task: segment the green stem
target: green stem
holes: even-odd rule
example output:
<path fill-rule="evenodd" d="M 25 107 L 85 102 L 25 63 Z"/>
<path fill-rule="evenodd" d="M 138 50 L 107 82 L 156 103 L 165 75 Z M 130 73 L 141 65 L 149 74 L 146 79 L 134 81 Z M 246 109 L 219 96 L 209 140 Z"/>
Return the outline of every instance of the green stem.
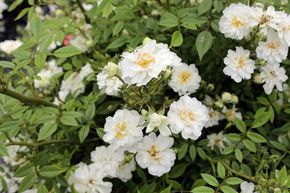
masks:
<path fill-rule="evenodd" d="M 31 97 L 26 96 L 11 90 L 6 88 L 0 87 L 0 93 L 11 97 L 16 99 L 21 102 L 28 105 L 35 104 L 47 106 L 57 108 L 59 108 L 60 107 L 48 101 L 42 99 Z"/>
<path fill-rule="evenodd" d="M 76 0 L 76 2 L 79 8 L 84 16 L 85 20 L 87 23 L 91 23 L 90 19 L 87 15 L 85 10 L 81 2 L 79 1 L 81 0 Z"/>

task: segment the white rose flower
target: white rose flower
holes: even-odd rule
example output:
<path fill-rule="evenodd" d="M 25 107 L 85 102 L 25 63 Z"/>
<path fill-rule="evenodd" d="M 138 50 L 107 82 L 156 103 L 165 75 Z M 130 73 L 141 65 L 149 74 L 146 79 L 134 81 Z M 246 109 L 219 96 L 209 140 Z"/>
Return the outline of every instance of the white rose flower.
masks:
<path fill-rule="evenodd" d="M 102 170 L 97 170 L 94 165 L 87 165 L 83 163 L 79 163 L 78 167 L 72 176 L 71 175 L 68 181 L 79 193 L 110 193 L 112 190 L 112 183 L 108 182 L 104 182 L 103 180 L 104 174 L 103 176 Z"/>
<path fill-rule="evenodd" d="M 160 133 L 160 134 L 166 136 L 171 135 L 171 132 L 168 126 L 169 123 L 167 117 L 162 115 L 160 115 L 156 113 L 153 113 L 149 115 L 149 122 L 146 129 L 146 133 L 150 133 L 151 132 L 157 127 Z"/>
<path fill-rule="evenodd" d="M 245 50 L 241 47 L 236 47 L 236 51 L 230 50 L 228 50 L 228 54 L 227 55 L 224 59 L 225 67 L 223 70 L 224 74 L 225 74 L 231 77 L 234 81 L 238 83 L 242 81 L 242 79 L 250 79 L 251 75 L 254 71 L 255 67 L 255 62 L 249 58 L 250 56 L 250 52 L 249 50 Z"/>
<path fill-rule="evenodd" d="M 132 171 L 135 171 L 136 169 L 136 163 L 134 159 L 132 159 L 132 160 L 128 162 L 125 160 L 120 162 L 116 172 L 116 177 L 123 181 L 124 182 L 126 182 L 132 178 Z"/>
<path fill-rule="evenodd" d="M 138 146 L 138 150 L 136 156 L 136 160 L 139 166 L 144 169 L 148 167 L 148 172 L 152 175 L 160 177 L 161 176 L 166 173 L 168 173 L 173 165 L 176 158 L 175 152 L 171 149 L 170 149 L 174 143 L 174 139 L 170 137 L 166 136 L 158 135 L 160 136 L 156 137 L 155 133 L 151 133 L 147 136 L 145 136 Z"/>
<path fill-rule="evenodd" d="M 103 146 L 99 146 L 101 147 L 96 147 L 96 149 L 95 150 L 91 152 L 91 159 L 96 169 L 101 170 L 103 170 L 104 175 L 108 175 L 111 177 L 116 177 L 116 173 L 119 166 L 119 162 L 123 160 L 124 158 L 124 152 L 122 151 L 116 151 L 110 146 L 107 147 Z"/>
<path fill-rule="evenodd" d="M 261 79 L 264 84 L 263 87 L 266 94 L 270 94 L 275 86 L 279 91 L 283 91 L 283 84 L 288 78 L 288 77 L 284 68 L 279 65 L 278 63 L 273 63 L 275 64 L 268 64 L 265 66 L 261 67 L 261 71 L 260 75 Z"/>
<path fill-rule="evenodd" d="M 253 183 L 251 182 L 247 182 L 245 181 L 240 184 L 241 193 L 254 193 L 254 187 L 255 187 Z"/>
<path fill-rule="evenodd" d="M 109 143 L 116 149 L 120 147 L 131 152 L 134 152 L 134 147 L 138 141 L 142 139 L 143 135 L 142 130 L 144 128 L 143 123 L 144 125 L 144 120 L 143 118 L 137 111 L 133 110 L 130 111 L 126 109 L 122 109 L 124 110 L 117 110 L 114 115 L 113 117 L 107 117 L 106 120 L 104 128 L 105 134 L 103 137 L 103 140 Z"/>
<path fill-rule="evenodd" d="M 0 42 L 0 50 L 7 54 L 10 54 L 17 49 L 23 44 L 20 40 L 6 40 L 2 42 Z"/>
<path fill-rule="evenodd" d="M 62 68 L 57 66 L 55 60 L 52 60 L 46 63 L 48 64 L 47 68 L 41 70 L 37 75 L 40 79 L 36 79 L 34 80 L 34 84 L 35 88 L 45 88 L 49 86 L 50 84 L 50 79 L 55 75 L 63 72 L 63 70 Z"/>
<path fill-rule="evenodd" d="M 93 73 L 94 73 L 94 70 L 92 69 L 90 64 L 88 62 L 86 65 L 82 67 L 79 73 L 79 76 L 81 80 L 83 80 L 88 76 Z"/>
<path fill-rule="evenodd" d="M 239 3 L 237 4 L 232 4 L 223 11 L 223 15 L 221 18 L 219 22 L 219 26 L 220 30 L 225 36 L 226 37 L 239 40 L 248 35 L 252 30 L 252 29 L 257 23 L 256 21 L 252 19 L 250 13 L 252 12 L 252 8 L 246 5 Z"/>
<path fill-rule="evenodd" d="M 107 71 L 105 69 L 99 73 L 96 77 L 97 78 L 97 82 L 98 86 L 102 93 L 106 93 L 107 95 L 114 96 L 118 96 L 120 90 L 123 85 L 124 85 L 122 81 L 116 76 L 114 76 L 110 77 Z"/>
<path fill-rule="evenodd" d="M 289 47 L 290 45 L 290 15 L 287 15 L 285 18 L 278 23 L 276 29 L 278 33 L 278 38 L 279 36 L 280 40 L 287 44 Z"/>
<path fill-rule="evenodd" d="M 138 86 L 146 85 L 150 80 L 159 76 L 159 74 L 167 68 L 167 66 L 178 65 L 181 60 L 177 57 L 175 53 L 171 52 L 166 44 L 158 43 L 154 40 L 147 39 L 143 44 L 143 45 L 135 49 L 133 53 L 126 52 L 122 54 L 122 58 L 118 65 L 120 70 L 122 79 L 129 85 L 135 84 Z"/>
<path fill-rule="evenodd" d="M 199 75 L 198 70 L 195 66 L 194 64 L 189 65 L 189 66 L 183 63 L 181 63 L 181 65 L 174 67 L 173 70 L 171 79 L 169 83 L 169 85 L 176 93 L 177 91 L 179 95 L 191 94 L 195 92 L 199 88 L 200 84 L 201 78 Z"/>
<path fill-rule="evenodd" d="M 214 133 L 207 136 L 208 141 L 208 145 L 207 146 L 211 147 L 211 150 L 214 150 L 214 147 L 217 146 L 221 152 L 225 147 L 224 144 L 224 142 L 229 143 L 229 141 L 223 134 L 223 132 L 219 132 L 218 134 Z"/>
<path fill-rule="evenodd" d="M 224 117 L 219 111 L 215 110 L 212 108 L 208 108 L 209 121 L 208 119 L 207 123 L 206 121 L 205 128 L 213 127 L 212 126 L 218 125 L 218 122 L 223 119 L 224 119 Z"/>
<path fill-rule="evenodd" d="M 82 80 L 79 76 L 77 72 L 73 72 L 66 80 L 63 80 L 61 86 L 59 94 L 59 98 L 61 101 L 65 101 L 66 98 L 69 93 L 74 94 L 72 95 L 77 96 L 82 93 L 83 93 L 85 89 L 85 85 L 83 84 Z"/>
<path fill-rule="evenodd" d="M 208 121 L 209 120 L 208 111 L 207 107 L 205 106 L 199 101 L 195 98 L 191 98 L 188 96 L 182 96 L 178 101 L 174 102 L 170 105 L 170 108 L 167 115 L 169 122 L 171 131 L 176 134 L 181 132 L 182 137 L 186 139 L 190 138 L 191 139 L 195 140 L 199 138 L 202 132 L 201 132 L 203 128 Z"/>
<path fill-rule="evenodd" d="M 288 54 L 288 45 L 281 41 L 278 36 L 277 32 L 276 32 L 272 30 L 267 34 L 267 38 L 266 42 L 259 42 L 259 44 L 257 48 L 256 49 L 256 53 L 258 58 L 263 59 L 270 63 L 274 63 L 278 62 L 278 63 L 282 62 L 282 60 L 286 59 Z"/>

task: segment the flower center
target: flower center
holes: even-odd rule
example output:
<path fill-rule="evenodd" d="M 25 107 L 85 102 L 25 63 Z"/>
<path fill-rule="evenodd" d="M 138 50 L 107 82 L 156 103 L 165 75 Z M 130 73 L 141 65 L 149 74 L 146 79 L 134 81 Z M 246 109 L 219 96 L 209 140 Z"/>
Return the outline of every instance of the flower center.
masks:
<path fill-rule="evenodd" d="M 148 152 L 150 157 L 155 161 L 159 161 L 160 159 L 160 152 L 157 147 L 156 145 L 152 145 L 147 151 Z"/>
<path fill-rule="evenodd" d="M 263 25 L 269 22 L 272 17 L 268 15 L 262 15 L 261 19 L 260 20 L 260 24 Z"/>
<path fill-rule="evenodd" d="M 240 68 L 244 68 L 246 64 L 246 62 L 244 58 L 242 57 L 238 59 L 238 63 Z"/>
<path fill-rule="evenodd" d="M 273 78 L 277 78 L 277 73 L 276 75 L 275 71 L 271 71 L 270 74 Z"/>
<path fill-rule="evenodd" d="M 216 145 L 218 145 L 223 142 L 222 141 L 220 138 L 216 138 L 215 140 L 214 138 L 214 144 Z"/>
<path fill-rule="evenodd" d="M 265 45 L 270 49 L 277 49 L 278 48 L 278 44 L 274 42 L 270 42 Z"/>
<path fill-rule="evenodd" d="M 179 113 L 179 116 L 181 120 L 185 122 L 186 125 L 187 123 L 187 125 L 191 123 L 195 120 L 193 112 L 189 111 L 183 111 Z"/>
<path fill-rule="evenodd" d="M 232 19 L 231 23 L 234 28 L 239 28 L 244 26 L 246 24 L 240 20 L 240 18 L 239 20 L 237 16 L 234 16 Z"/>
<path fill-rule="evenodd" d="M 287 32 L 290 30 L 290 25 L 284 27 L 283 26 L 282 31 Z"/>
<path fill-rule="evenodd" d="M 147 68 L 149 67 L 151 63 L 155 62 L 155 59 L 151 54 L 147 53 L 143 53 L 139 54 L 139 55 L 136 63 L 143 68 Z"/>
<path fill-rule="evenodd" d="M 187 71 L 182 71 L 179 76 L 180 81 L 183 85 L 184 84 L 188 82 L 190 77 L 191 77 L 191 73 Z"/>
<path fill-rule="evenodd" d="M 124 138 L 124 137 L 126 134 L 127 129 L 127 125 L 126 122 L 121 122 L 123 123 L 117 123 L 115 127 L 116 132 L 115 133 L 115 138 L 120 139 Z"/>

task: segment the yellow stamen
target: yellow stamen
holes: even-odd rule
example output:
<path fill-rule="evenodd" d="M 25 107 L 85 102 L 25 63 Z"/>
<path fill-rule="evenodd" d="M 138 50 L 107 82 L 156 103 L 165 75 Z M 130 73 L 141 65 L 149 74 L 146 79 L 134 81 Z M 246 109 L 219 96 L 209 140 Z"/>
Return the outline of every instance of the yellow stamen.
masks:
<path fill-rule="evenodd" d="M 157 147 L 156 145 L 152 145 L 147 151 L 152 159 L 155 161 L 159 161 L 160 159 L 160 152 Z"/>
<path fill-rule="evenodd" d="M 267 47 L 271 49 L 277 49 L 278 48 L 278 44 L 274 42 L 270 42 L 266 44 Z"/>
<path fill-rule="evenodd" d="M 191 77 L 191 73 L 187 71 L 182 71 L 179 76 L 180 83 L 183 84 L 187 83 L 190 77 Z"/>
<path fill-rule="evenodd" d="M 187 124 L 189 124 L 195 120 L 195 118 L 193 112 L 189 111 L 183 111 L 179 113 L 179 115 L 180 119 L 186 123 Z"/>
<path fill-rule="evenodd" d="M 155 58 L 150 54 L 148 53 L 143 53 L 139 55 L 136 63 L 143 68 L 147 68 L 149 67 L 151 63 L 155 62 Z"/>
<path fill-rule="evenodd" d="M 120 139 L 124 138 L 124 137 L 126 134 L 127 126 L 126 122 L 121 122 L 123 123 L 117 123 L 115 127 L 116 132 L 115 133 L 115 138 Z"/>
<path fill-rule="evenodd" d="M 245 23 L 238 19 L 237 16 L 235 16 L 232 18 L 232 22 L 231 23 L 234 28 L 239 28 L 244 26 L 245 24 Z"/>

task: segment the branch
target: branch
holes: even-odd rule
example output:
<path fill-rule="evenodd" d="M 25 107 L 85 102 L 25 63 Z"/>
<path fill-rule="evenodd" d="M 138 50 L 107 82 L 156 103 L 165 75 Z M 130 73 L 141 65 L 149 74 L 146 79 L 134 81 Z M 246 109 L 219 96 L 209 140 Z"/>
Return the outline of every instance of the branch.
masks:
<path fill-rule="evenodd" d="M 21 102 L 28 105 L 35 104 L 47 106 L 57 108 L 59 108 L 60 107 L 48 101 L 42 99 L 31 97 L 26 96 L 16 92 L 9 89 L 5 89 L 2 87 L 0 87 L 0 93 L 11 97 L 16 99 Z"/>
<path fill-rule="evenodd" d="M 81 0 L 76 0 L 76 2 L 79 8 L 84 16 L 86 23 L 91 23 L 90 19 L 87 15 L 85 10 L 81 2 L 79 1 Z"/>

